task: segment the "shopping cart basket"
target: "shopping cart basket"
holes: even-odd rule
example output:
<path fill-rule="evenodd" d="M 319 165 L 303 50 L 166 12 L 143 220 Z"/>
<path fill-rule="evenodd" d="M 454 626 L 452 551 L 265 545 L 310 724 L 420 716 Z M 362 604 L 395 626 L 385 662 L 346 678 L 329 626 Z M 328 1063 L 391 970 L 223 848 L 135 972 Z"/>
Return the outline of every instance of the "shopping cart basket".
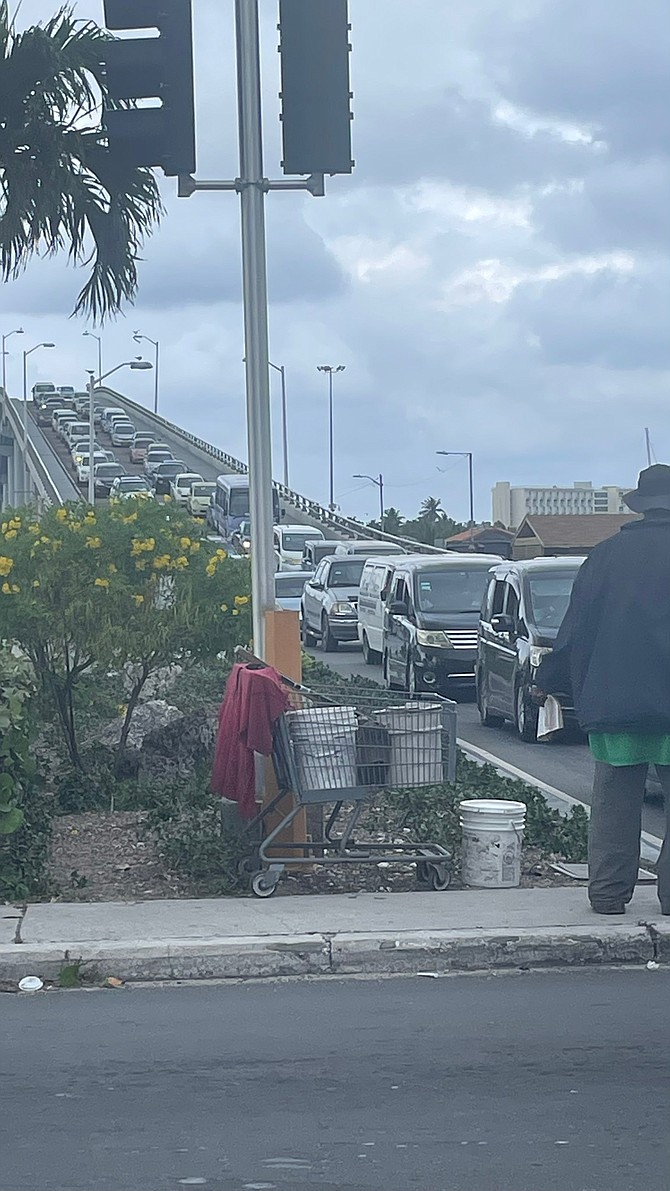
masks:
<path fill-rule="evenodd" d="M 259 897 L 271 896 L 287 866 L 416 863 L 419 884 L 439 891 L 447 888 L 451 882 L 450 854 L 438 843 L 407 841 L 400 822 L 394 837 L 383 842 L 358 841 L 353 837 L 362 815 L 381 792 L 454 783 L 456 771 L 456 704 L 439 696 L 408 696 L 372 686 L 369 691 L 328 688 L 318 692 L 293 683 L 292 708 L 279 719 L 275 729 L 273 758 L 279 792 L 254 822 L 263 824 L 274 810 L 282 816 L 254 853 L 240 866 L 251 878 L 251 890 Z M 332 804 L 318 837 L 288 843 L 279 839 L 304 807 Z"/>

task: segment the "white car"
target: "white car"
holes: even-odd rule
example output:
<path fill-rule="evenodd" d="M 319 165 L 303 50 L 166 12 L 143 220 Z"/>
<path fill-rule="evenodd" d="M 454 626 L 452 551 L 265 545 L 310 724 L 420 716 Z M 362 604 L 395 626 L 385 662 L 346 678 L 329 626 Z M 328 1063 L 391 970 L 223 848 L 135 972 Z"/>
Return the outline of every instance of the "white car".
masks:
<path fill-rule="evenodd" d="M 111 435 L 111 442 L 113 446 L 131 446 L 136 433 L 135 428 L 130 422 L 116 421 L 112 424 Z"/>
<path fill-rule="evenodd" d="M 152 496 L 148 480 L 143 476 L 125 475 L 116 478 L 113 483 L 110 490 L 110 499 L 146 498 L 147 499 Z"/>
<path fill-rule="evenodd" d="M 292 525 L 278 525 L 274 527 L 274 548 L 279 558 L 279 569 L 283 571 L 288 570 L 301 570 L 303 563 L 303 553 L 307 542 L 315 540 L 323 540 L 324 536 L 323 531 L 303 525 L 294 524 Z"/>
<path fill-rule="evenodd" d="M 211 499 L 216 489 L 216 482 L 196 482 L 192 485 L 189 496 L 186 503 L 187 509 L 192 516 L 202 518 L 206 517 L 209 508 L 211 503 Z"/>
<path fill-rule="evenodd" d="M 60 407 L 53 411 L 51 424 L 54 431 L 59 434 L 63 422 L 74 421 L 79 421 L 78 415 L 73 410 Z"/>
<path fill-rule="evenodd" d="M 77 473 L 78 483 L 81 485 L 87 484 L 89 478 L 90 470 L 89 461 L 91 456 L 87 453 L 81 456 L 81 460 L 77 465 Z M 99 465 L 107 462 L 106 454 L 102 451 L 96 451 L 93 457 L 94 465 L 94 469 Z"/>
<path fill-rule="evenodd" d="M 168 447 L 164 447 L 160 446 L 154 446 L 149 449 L 145 458 L 144 469 L 147 476 L 152 477 L 156 468 L 160 464 L 168 461 L 173 458 L 172 452 Z"/>
<path fill-rule="evenodd" d="M 85 454 L 88 456 L 90 446 L 89 439 L 85 438 L 77 441 L 72 444 L 71 452 L 73 465 L 76 467 Z M 97 441 L 94 441 L 94 452 L 104 453 L 103 449 Z"/>
<path fill-rule="evenodd" d="M 171 483 L 171 494 L 175 503 L 182 505 L 187 505 L 190 496 L 192 485 L 198 482 L 203 482 L 203 477 L 197 473 L 184 472 L 177 475 Z"/>
<path fill-rule="evenodd" d="M 85 439 L 89 433 L 89 423 L 77 420 L 66 423 L 63 437 L 70 451 L 74 442 Z"/>
<path fill-rule="evenodd" d="M 275 575 L 275 597 L 278 608 L 282 610 L 298 612 L 302 623 L 302 600 L 305 585 L 312 577 L 313 571 L 277 571 Z"/>

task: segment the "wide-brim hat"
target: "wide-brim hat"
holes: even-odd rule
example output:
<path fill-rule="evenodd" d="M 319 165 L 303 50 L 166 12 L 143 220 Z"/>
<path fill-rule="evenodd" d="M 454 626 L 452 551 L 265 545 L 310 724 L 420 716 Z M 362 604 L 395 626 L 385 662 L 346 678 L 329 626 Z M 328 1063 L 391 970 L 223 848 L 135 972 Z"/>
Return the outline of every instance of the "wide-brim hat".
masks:
<path fill-rule="evenodd" d="M 637 488 L 623 496 L 625 504 L 633 511 L 639 513 L 644 513 L 655 509 L 670 510 L 670 465 L 656 464 L 642 471 L 639 476 Z"/>

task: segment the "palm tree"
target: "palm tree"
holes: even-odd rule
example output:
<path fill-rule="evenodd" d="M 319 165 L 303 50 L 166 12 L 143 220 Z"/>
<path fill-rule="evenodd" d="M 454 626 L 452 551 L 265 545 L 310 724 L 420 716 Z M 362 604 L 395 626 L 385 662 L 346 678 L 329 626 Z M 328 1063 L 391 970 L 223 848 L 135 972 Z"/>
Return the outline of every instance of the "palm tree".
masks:
<path fill-rule="evenodd" d="M 440 498 L 428 497 L 422 503 L 419 512 L 419 517 L 430 525 L 435 526 L 445 515 Z"/>
<path fill-rule="evenodd" d="M 107 151 L 101 115 L 105 86 L 101 65 L 102 49 L 110 34 L 91 22 L 75 21 L 71 9 L 63 7 L 50 20 L 17 33 L 6 0 L 0 0 L 0 274 L 5 281 L 16 278 L 36 253 L 51 255 L 65 248 L 73 263 L 90 266 L 90 275 L 78 297 L 74 313 L 84 313 L 99 321 L 119 311 L 124 301 L 133 301 L 137 288 L 137 263 L 144 238 L 156 226 L 163 209 L 153 172 L 124 163 Z"/>

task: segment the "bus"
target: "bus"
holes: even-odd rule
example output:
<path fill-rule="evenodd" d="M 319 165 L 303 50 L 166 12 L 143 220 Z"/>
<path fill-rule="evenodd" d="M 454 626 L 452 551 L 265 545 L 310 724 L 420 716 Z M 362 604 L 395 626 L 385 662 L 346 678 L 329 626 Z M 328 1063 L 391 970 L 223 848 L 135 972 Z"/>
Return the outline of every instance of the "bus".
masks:
<path fill-rule="evenodd" d="M 239 528 L 242 522 L 250 519 L 250 500 L 248 476 L 238 475 L 222 475 L 217 478 L 215 491 L 212 496 L 209 512 L 209 521 L 214 530 L 228 541 Z M 281 517 L 277 490 L 273 486 L 273 520 L 275 524 L 279 522 Z"/>

